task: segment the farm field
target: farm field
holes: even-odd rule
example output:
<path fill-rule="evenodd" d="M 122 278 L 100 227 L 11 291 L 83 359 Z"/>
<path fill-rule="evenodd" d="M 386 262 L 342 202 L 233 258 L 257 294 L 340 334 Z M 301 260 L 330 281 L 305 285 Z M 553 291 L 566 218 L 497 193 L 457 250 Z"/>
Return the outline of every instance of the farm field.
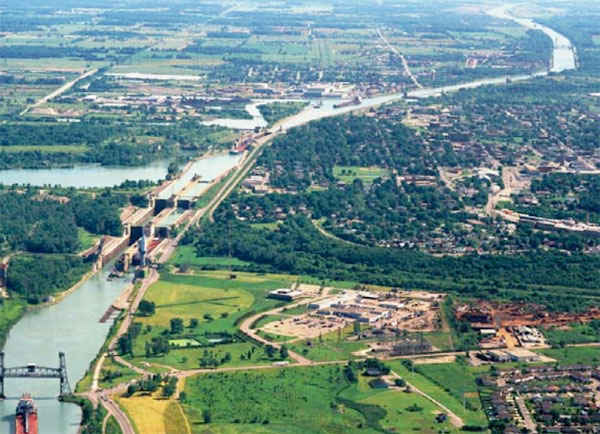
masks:
<path fill-rule="evenodd" d="M 135 396 L 131 397 L 121 397 L 117 399 L 118 403 L 124 410 L 131 420 L 135 428 L 138 433 L 169 434 L 184 434 L 189 432 L 185 419 L 178 402 L 166 399 L 158 399 L 151 396 Z"/>
<path fill-rule="evenodd" d="M 421 432 L 433 434 L 442 429 L 452 430 L 448 423 L 440 424 L 435 423 L 435 414 L 440 410 L 420 396 L 398 390 L 373 390 L 368 384 L 369 378 L 360 376 L 357 383 L 349 383 L 343 375 L 343 366 L 335 366 L 292 368 L 275 371 L 262 371 L 207 374 L 187 379 L 185 385 L 186 399 L 182 405 L 194 433 L 210 432 L 221 433 L 241 433 L 250 432 L 273 433 L 299 433 L 338 432 L 352 433 L 357 432 L 373 433 L 388 429 L 404 433 L 417 429 Z M 210 415 L 210 423 L 204 423 L 203 414 L 207 410 Z M 246 396 L 244 401 L 237 400 L 236 396 Z"/>

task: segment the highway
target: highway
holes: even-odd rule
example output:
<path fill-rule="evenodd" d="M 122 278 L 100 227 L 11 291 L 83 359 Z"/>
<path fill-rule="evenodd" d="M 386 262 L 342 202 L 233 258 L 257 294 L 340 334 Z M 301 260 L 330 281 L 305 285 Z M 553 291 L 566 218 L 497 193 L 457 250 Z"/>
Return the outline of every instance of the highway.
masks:
<path fill-rule="evenodd" d="M 41 98 L 34 103 L 28 106 L 22 111 L 21 110 L 20 116 L 24 115 L 30 110 L 37 107 L 42 105 L 54 98 L 60 95 L 68 90 L 73 86 L 79 81 L 88 77 L 98 72 L 98 69 L 94 69 L 83 73 L 83 74 L 78 77 L 62 86 L 49 94 Z"/>

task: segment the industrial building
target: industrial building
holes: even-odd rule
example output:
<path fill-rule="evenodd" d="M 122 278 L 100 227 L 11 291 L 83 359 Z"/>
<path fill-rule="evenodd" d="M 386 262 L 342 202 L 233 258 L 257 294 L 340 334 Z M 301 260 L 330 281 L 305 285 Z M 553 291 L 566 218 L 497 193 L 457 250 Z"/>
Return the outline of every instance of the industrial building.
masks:
<path fill-rule="evenodd" d="M 299 298 L 303 296 L 303 292 L 298 290 L 294 290 L 289 288 L 281 288 L 269 292 L 268 298 L 281 300 L 286 301 L 292 301 Z"/>

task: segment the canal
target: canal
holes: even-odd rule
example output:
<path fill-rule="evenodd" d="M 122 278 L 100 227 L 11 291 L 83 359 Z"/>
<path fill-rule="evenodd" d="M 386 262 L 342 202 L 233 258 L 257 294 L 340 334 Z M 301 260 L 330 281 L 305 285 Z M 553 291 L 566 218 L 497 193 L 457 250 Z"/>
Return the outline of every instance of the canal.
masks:
<path fill-rule="evenodd" d="M 60 351 L 65 352 L 68 376 L 72 390 L 82 377 L 105 340 L 113 321 L 100 323 L 100 319 L 125 287 L 130 277 L 108 281 L 108 269 L 93 276 L 76 291 L 58 304 L 52 305 L 27 313 L 10 331 L 4 350 L 6 367 L 21 366 L 33 363 L 44 366 L 57 368 L 59 364 L 58 355 Z M 81 413 L 79 406 L 59 402 L 56 398 L 59 393 L 59 379 L 6 379 L 5 384 L 6 400 L 0 402 L 0 433 L 13 433 L 15 408 L 22 393 L 31 393 L 37 403 L 40 428 L 40 434 L 77 434 Z"/>

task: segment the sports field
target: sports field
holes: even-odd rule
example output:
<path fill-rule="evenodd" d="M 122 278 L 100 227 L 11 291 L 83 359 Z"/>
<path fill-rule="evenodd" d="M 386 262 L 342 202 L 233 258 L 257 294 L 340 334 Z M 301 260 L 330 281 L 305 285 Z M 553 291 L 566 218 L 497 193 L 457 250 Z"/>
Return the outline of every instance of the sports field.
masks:
<path fill-rule="evenodd" d="M 349 183 L 353 182 L 355 179 L 359 179 L 366 183 L 372 183 L 375 179 L 389 175 L 389 170 L 377 167 L 368 167 L 346 166 L 334 166 L 333 170 L 333 174 L 335 178 L 341 181 Z"/>

